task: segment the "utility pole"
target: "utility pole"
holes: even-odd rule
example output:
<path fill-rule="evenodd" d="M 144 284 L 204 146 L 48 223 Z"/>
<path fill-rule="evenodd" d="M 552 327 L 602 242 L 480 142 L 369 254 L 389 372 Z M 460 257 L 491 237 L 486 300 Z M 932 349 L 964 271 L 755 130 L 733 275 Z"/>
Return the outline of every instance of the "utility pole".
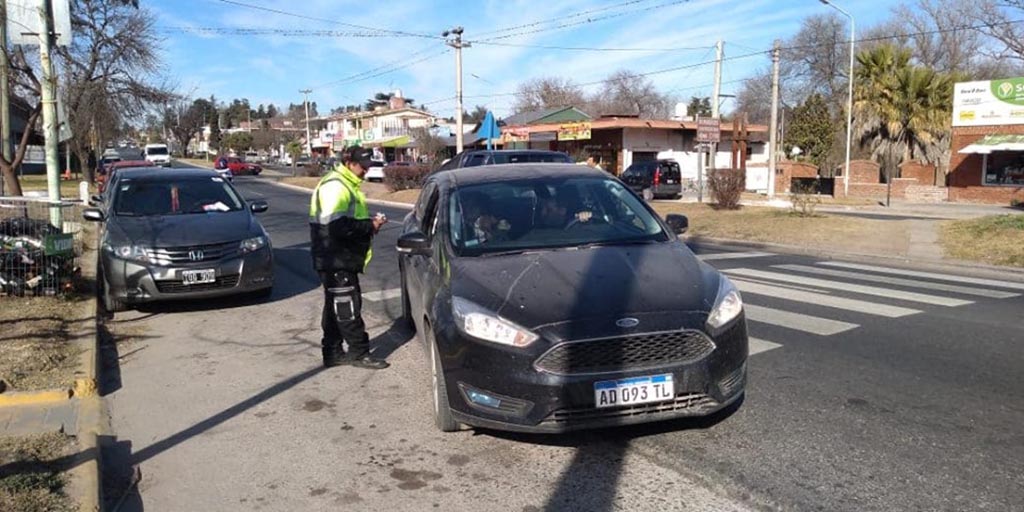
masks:
<path fill-rule="evenodd" d="M 40 44 L 40 56 L 43 79 L 41 85 L 41 95 L 45 148 L 45 154 L 48 189 L 48 193 L 51 204 L 60 201 L 60 178 L 58 144 L 58 125 L 56 102 L 56 78 L 51 57 L 51 48 L 54 41 L 53 27 L 52 4 L 50 0 L 42 0 L 40 10 L 42 32 L 39 34 Z M 62 214 L 60 206 L 51 207 L 51 222 L 57 229 L 62 229 Z"/>
<path fill-rule="evenodd" d="M 7 58 L 7 38 L 6 23 L 7 14 L 6 0 L 0 0 L 0 139 L 2 139 L 2 155 L 7 162 L 12 162 L 10 122 L 9 83 L 8 77 L 9 69 Z M 5 178 L 0 177 L 0 197 L 5 194 Z"/>
<path fill-rule="evenodd" d="M 711 116 L 715 119 L 720 119 L 720 107 L 719 107 L 721 91 L 721 83 L 722 65 L 724 49 L 724 42 L 720 40 L 716 44 L 716 57 L 714 71 L 714 84 L 712 102 L 711 106 L 712 110 Z M 709 167 L 715 170 L 716 166 L 715 160 L 718 148 L 718 143 L 710 143 Z"/>
<path fill-rule="evenodd" d="M 304 108 L 305 106 L 305 129 L 307 144 L 307 151 L 311 157 L 312 153 L 312 144 L 309 121 L 309 102 L 308 95 L 313 91 L 310 89 L 305 89 L 298 91 L 305 95 Z"/>
<path fill-rule="evenodd" d="M 471 47 L 471 43 L 464 43 L 462 40 L 463 29 L 461 25 L 449 30 L 445 30 L 441 36 L 446 38 L 446 44 L 455 49 L 456 71 L 456 113 L 455 117 L 456 121 L 456 153 L 462 153 L 464 146 L 463 123 L 463 100 L 462 71 L 462 57 L 461 52 L 463 48 Z M 449 35 L 453 36 L 449 39 Z"/>
<path fill-rule="evenodd" d="M 777 163 L 777 141 L 778 119 L 779 93 L 779 67 L 781 43 L 780 40 L 775 40 L 772 52 L 772 76 L 771 109 L 769 133 L 769 138 L 768 197 L 773 199 L 775 192 L 775 175 Z"/>

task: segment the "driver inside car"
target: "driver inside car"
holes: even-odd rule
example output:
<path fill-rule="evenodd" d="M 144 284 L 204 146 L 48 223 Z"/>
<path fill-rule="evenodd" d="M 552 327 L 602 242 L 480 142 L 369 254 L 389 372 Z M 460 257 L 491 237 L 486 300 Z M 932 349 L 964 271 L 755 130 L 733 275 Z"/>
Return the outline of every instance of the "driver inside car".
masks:
<path fill-rule="evenodd" d="M 540 199 L 537 227 L 550 228 L 564 228 L 577 223 L 586 223 L 590 221 L 593 215 L 591 211 L 587 210 L 580 210 L 571 215 L 568 214 L 569 208 L 561 201 L 551 196 L 547 196 Z"/>
<path fill-rule="evenodd" d="M 463 226 L 463 231 L 466 235 L 466 246 L 486 244 L 491 241 L 507 239 L 510 226 L 506 220 L 499 219 L 487 211 L 485 198 L 479 194 L 467 193 L 461 199 Z"/>

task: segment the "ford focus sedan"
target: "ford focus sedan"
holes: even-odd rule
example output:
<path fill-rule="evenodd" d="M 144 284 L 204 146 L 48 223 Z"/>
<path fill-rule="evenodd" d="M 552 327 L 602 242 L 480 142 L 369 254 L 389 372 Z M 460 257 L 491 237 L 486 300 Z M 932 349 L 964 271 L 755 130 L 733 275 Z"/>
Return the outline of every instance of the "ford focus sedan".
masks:
<path fill-rule="evenodd" d="M 711 414 L 739 400 L 745 390 L 748 337 L 741 295 L 727 278 L 701 261 L 676 237 L 687 228 L 687 218 L 670 214 L 664 222 L 621 182 L 606 173 L 581 166 L 557 164 L 517 164 L 440 171 L 427 180 L 414 211 L 405 218 L 399 243 L 403 312 L 418 331 L 430 358 L 435 424 L 444 432 L 458 429 L 460 424 L 524 432 L 560 432 L 577 429 L 631 424 Z"/>
<path fill-rule="evenodd" d="M 253 214 L 268 210 L 264 201 L 245 202 L 227 181 L 212 171 L 201 169 L 151 169 L 123 169 L 112 184 L 102 208 L 91 208 L 84 211 L 85 220 L 106 222 L 102 235 L 100 257 L 100 282 L 104 303 L 108 311 L 115 312 L 137 304 L 156 301 L 206 298 L 245 293 L 268 296 L 273 287 L 273 260 L 270 238 Z"/>

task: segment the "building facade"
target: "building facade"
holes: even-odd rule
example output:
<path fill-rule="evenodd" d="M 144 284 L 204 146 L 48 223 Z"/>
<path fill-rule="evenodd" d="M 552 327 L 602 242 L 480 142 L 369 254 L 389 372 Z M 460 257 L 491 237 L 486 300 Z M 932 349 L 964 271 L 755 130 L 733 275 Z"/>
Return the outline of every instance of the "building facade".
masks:
<path fill-rule="evenodd" d="M 949 200 L 954 201 L 1008 204 L 1013 200 L 1024 201 L 1024 77 L 997 80 L 959 83 L 955 84 L 952 129 L 950 171 L 948 176 Z"/>

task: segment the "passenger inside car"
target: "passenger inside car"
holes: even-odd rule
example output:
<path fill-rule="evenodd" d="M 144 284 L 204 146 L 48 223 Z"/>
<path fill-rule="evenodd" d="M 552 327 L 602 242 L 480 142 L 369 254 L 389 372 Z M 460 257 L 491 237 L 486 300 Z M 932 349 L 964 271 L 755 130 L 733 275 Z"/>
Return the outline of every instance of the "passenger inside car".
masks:
<path fill-rule="evenodd" d="M 486 197 L 478 193 L 463 194 L 460 201 L 462 210 L 463 230 L 466 246 L 473 246 L 485 244 L 491 241 L 507 239 L 510 226 L 507 220 L 500 219 L 489 212 L 487 206 L 488 202 Z"/>

